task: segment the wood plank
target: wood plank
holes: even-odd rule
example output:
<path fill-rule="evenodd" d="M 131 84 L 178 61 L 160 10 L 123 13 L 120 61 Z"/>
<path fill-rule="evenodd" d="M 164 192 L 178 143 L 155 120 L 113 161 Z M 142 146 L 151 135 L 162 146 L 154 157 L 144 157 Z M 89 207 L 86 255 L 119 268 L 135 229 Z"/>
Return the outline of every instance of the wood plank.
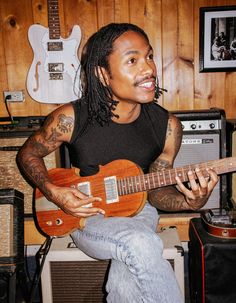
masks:
<path fill-rule="evenodd" d="M 69 32 L 74 25 L 79 25 L 81 29 L 82 35 L 81 42 L 79 50 L 79 58 L 80 56 L 84 45 L 88 39 L 93 33 L 97 31 L 98 27 L 97 14 L 97 6 L 95 1 L 85 1 L 67 0 L 64 4 L 65 23 L 66 23 L 67 32 Z"/>
<path fill-rule="evenodd" d="M 5 57 L 5 52 L 3 40 L 3 32 L 4 31 L 0 30 L 0 91 L 3 91 L 1 92 L 8 90 L 8 83 L 6 66 Z M 8 117 L 8 113 L 3 99 L 3 102 L 0 102 L 0 112 L 3 117 Z M 2 16 L 2 10 L 1 1 L 0 4 L 0 16 Z"/>
<path fill-rule="evenodd" d="M 177 47 L 178 43 L 178 8 L 177 1 L 171 0 L 167 0 L 162 2 L 162 38 L 163 60 L 163 83 L 164 87 L 168 90 L 164 97 L 164 107 L 170 110 L 175 110 L 179 108 L 179 87 L 178 80 L 179 82 L 178 70 L 179 66 L 178 49 Z"/>
<path fill-rule="evenodd" d="M 114 21 L 118 23 L 126 22 L 130 22 L 129 21 L 130 8 L 129 1 L 125 0 L 116 0 L 114 6 Z"/>
<path fill-rule="evenodd" d="M 145 20 L 144 29 L 148 35 L 151 44 L 153 48 L 154 53 L 154 57 L 157 69 L 157 75 L 159 80 L 159 84 L 161 88 L 162 86 L 162 75 L 163 77 L 162 70 L 162 24 L 161 5 L 161 1 L 149 0 L 146 3 Z M 158 101 L 159 105 L 163 105 L 163 96 L 161 96 Z"/>
<path fill-rule="evenodd" d="M 5 51 L 5 55 L 6 69 L 8 80 L 8 90 L 23 90 L 25 94 L 27 94 L 25 87 L 25 81 L 28 69 L 31 59 L 30 51 L 30 47 L 28 47 L 27 34 L 28 28 L 32 20 L 32 11 L 28 1 L 21 1 L 21 5 L 14 1 L 6 2 L 2 3 L 1 17 L 3 21 L 3 43 Z M 35 107 L 27 98 L 25 102 L 9 103 L 9 107 L 12 115 L 15 116 L 20 115 L 26 115 L 30 112 L 34 111 L 37 116 L 39 107 Z"/>
<path fill-rule="evenodd" d="M 97 14 L 98 24 L 98 28 L 100 28 L 106 25 L 115 21 L 115 17 L 114 14 L 115 10 L 114 1 L 106 0 L 97 0 Z"/>
<path fill-rule="evenodd" d="M 178 3 L 178 59 L 179 57 L 178 66 L 178 71 L 175 72 L 178 73 L 178 84 L 179 96 L 178 109 L 185 109 L 194 108 L 193 98 L 194 94 L 194 72 L 193 43 L 193 0 L 189 1 L 181 0 Z"/>

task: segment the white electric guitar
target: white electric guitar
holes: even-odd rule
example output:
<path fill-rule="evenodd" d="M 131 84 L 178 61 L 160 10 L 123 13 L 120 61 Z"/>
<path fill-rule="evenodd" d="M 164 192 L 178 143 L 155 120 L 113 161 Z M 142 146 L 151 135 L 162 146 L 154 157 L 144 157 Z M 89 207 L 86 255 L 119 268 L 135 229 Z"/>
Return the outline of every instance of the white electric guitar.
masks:
<path fill-rule="evenodd" d="M 28 38 L 34 53 L 34 57 L 27 76 L 27 82 L 26 84 L 29 95 L 35 100 L 42 103 L 52 103 L 56 104 L 65 103 L 78 99 L 80 96 L 80 64 L 77 53 L 81 38 L 81 30 L 79 26 L 75 25 L 70 36 L 66 39 L 61 38 L 60 33 L 60 26 L 59 15 L 58 0 L 48 0 L 48 28 L 37 24 L 30 26 L 28 33 Z"/>

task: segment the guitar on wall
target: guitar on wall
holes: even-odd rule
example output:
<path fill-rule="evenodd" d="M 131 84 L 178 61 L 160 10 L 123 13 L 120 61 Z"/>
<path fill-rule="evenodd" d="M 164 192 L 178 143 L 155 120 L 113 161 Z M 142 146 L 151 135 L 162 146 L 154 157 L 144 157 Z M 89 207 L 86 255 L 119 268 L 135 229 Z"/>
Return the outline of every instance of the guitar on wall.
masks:
<path fill-rule="evenodd" d="M 29 28 L 28 35 L 29 41 L 33 50 L 34 56 L 33 61 L 28 72 L 27 77 L 26 85 L 29 95 L 35 100 L 42 103 L 53 103 L 57 104 L 62 103 L 66 103 L 78 99 L 80 96 L 79 86 L 80 64 L 77 53 L 81 39 L 81 30 L 79 26 L 75 25 L 72 30 L 71 35 L 66 39 L 61 38 L 60 33 L 60 28 L 59 13 L 58 0 L 48 0 L 48 23 L 49 27 L 47 28 L 38 24 L 34 24 Z"/>
<path fill-rule="evenodd" d="M 203 172 L 204 176 L 208 176 L 207 168 L 214 168 L 217 174 L 232 172 L 236 170 L 236 156 L 223 159 L 185 166 L 152 173 L 144 174 L 140 168 L 132 162 L 127 160 L 116 160 L 104 166 L 100 166 L 100 170 L 97 174 L 87 177 L 80 177 L 78 168 L 56 168 L 49 170 L 49 175 L 54 184 L 58 186 L 73 187 L 86 194 L 102 198 L 101 202 L 97 201 L 93 203 L 93 207 L 100 207 L 106 211 L 106 217 L 115 216 L 132 216 L 141 211 L 146 201 L 148 190 L 176 184 L 175 176 L 177 176 L 184 182 L 188 180 L 187 173 L 190 169 L 194 171 L 198 166 Z M 46 235 L 58 237 L 64 236 L 79 228 L 80 230 L 84 227 L 86 218 L 78 218 L 67 214 L 59 208 L 53 203 L 48 201 L 38 189 L 35 190 L 35 211 L 37 222 L 39 227 Z"/>

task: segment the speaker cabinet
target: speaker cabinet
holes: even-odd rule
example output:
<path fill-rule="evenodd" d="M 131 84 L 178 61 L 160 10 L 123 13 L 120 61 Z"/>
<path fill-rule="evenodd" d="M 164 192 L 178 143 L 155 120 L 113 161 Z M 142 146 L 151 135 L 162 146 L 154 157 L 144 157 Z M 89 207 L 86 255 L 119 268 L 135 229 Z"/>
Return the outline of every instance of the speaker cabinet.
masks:
<path fill-rule="evenodd" d="M 2 188 L 13 188 L 23 193 L 24 195 L 24 212 L 26 215 L 30 215 L 33 213 L 32 209 L 33 191 L 32 187 L 27 183 L 20 173 L 16 163 L 16 155 L 21 146 L 23 145 L 26 140 L 34 131 L 38 130 L 41 125 L 43 121 L 43 117 L 34 118 L 27 117 L 29 118 L 20 118 L 24 120 L 23 121 L 19 119 L 19 123 L 15 125 L 1 124 L 0 127 L 0 183 Z M 48 169 L 58 167 L 60 166 L 60 151 L 56 151 L 45 157 L 45 162 Z"/>
<path fill-rule="evenodd" d="M 0 271 L 4 271 L 9 270 L 16 265 L 24 262 L 24 197 L 22 193 L 14 189 L 0 189 L 0 222 L 1 226 L 0 237 Z"/>
<path fill-rule="evenodd" d="M 100 303 L 105 302 L 106 293 L 105 292 L 105 285 L 109 268 L 109 261 L 98 261 L 89 257 L 77 248 L 75 246 L 70 237 L 66 237 L 62 238 L 54 239 L 51 247 L 46 258 L 41 277 L 42 293 L 43 303 L 94 303 Z M 163 241 L 164 247 L 163 257 L 170 262 L 176 275 L 177 280 L 184 295 L 184 268 L 183 249 L 180 242 L 176 228 L 168 228 L 161 231 L 159 234 Z"/>
<path fill-rule="evenodd" d="M 180 119 L 183 129 L 183 135 L 182 144 L 174 164 L 174 167 L 180 167 L 189 164 L 195 164 L 203 162 L 207 162 L 211 160 L 215 160 L 226 157 L 226 123 L 225 114 L 223 110 L 213 108 L 209 110 L 187 111 L 179 111 L 171 112 Z M 202 209 L 224 207 L 228 205 L 227 196 L 227 182 L 226 175 L 221 175 L 220 180 L 214 189 L 208 201 Z"/>
<path fill-rule="evenodd" d="M 195 218 L 190 220 L 189 233 L 189 269 L 190 287 L 191 303 L 232 303 L 236 301 L 236 287 L 235 289 L 236 272 L 235 268 L 236 262 L 236 239 L 224 239 L 208 234 L 202 224 L 201 218 Z"/>

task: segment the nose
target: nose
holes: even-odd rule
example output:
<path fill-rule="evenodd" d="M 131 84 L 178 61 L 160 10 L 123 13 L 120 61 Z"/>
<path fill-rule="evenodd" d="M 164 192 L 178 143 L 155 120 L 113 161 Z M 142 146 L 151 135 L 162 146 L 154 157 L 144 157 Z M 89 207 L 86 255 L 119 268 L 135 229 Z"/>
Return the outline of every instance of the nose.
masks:
<path fill-rule="evenodd" d="M 144 75 L 154 75 L 156 71 L 156 67 L 154 61 L 143 60 L 143 62 L 141 62 L 140 67 L 140 72 Z"/>

